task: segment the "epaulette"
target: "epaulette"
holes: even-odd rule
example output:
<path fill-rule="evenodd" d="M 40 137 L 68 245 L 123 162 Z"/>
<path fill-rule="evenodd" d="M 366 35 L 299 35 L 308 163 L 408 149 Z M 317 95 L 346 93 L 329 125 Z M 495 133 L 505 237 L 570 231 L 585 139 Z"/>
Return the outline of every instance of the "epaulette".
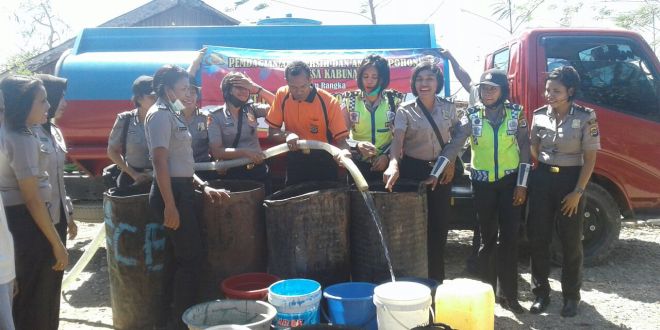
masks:
<path fill-rule="evenodd" d="M 579 110 L 588 113 L 590 113 L 594 111 L 593 109 L 582 106 L 574 103 L 573 106 L 576 110 Z"/>
<path fill-rule="evenodd" d="M 475 104 L 474 106 L 467 108 L 467 110 L 466 110 L 468 114 L 473 114 L 478 112 L 484 109 L 485 107 L 480 102 L 479 104 Z"/>
<path fill-rule="evenodd" d="M 416 99 L 411 99 L 413 100 L 409 100 L 401 103 L 400 106 L 401 107 L 403 107 L 411 105 L 416 103 Z"/>
<path fill-rule="evenodd" d="M 404 99 L 405 95 L 405 94 L 393 89 L 388 89 L 383 92 L 384 95 L 389 94 L 390 94 L 395 98 Z"/>
<path fill-rule="evenodd" d="M 136 115 L 137 113 L 137 109 L 132 109 L 134 110 L 125 111 L 118 114 L 118 118 L 123 119 L 127 117 L 132 117 Z"/>
<path fill-rule="evenodd" d="M 454 100 L 450 98 L 446 98 L 438 96 L 437 98 L 441 101 L 446 103 L 453 104 L 454 102 Z"/>
<path fill-rule="evenodd" d="M 219 106 L 205 107 L 206 110 L 207 108 L 208 113 L 214 113 L 224 109 L 224 106 L 221 105 Z"/>
<path fill-rule="evenodd" d="M 549 106 L 545 105 L 543 106 L 538 108 L 533 111 L 535 113 L 539 113 L 545 111 L 547 111 L 548 107 Z"/>
<path fill-rule="evenodd" d="M 522 111 L 522 106 L 516 103 L 509 103 L 510 107 L 514 110 L 518 111 Z"/>
<path fill-rule="evenodd" d="M 168 106 L 166 104 L 162 103 L 157 103 L 156 106 L 158 110 L 169 110 Z"/>

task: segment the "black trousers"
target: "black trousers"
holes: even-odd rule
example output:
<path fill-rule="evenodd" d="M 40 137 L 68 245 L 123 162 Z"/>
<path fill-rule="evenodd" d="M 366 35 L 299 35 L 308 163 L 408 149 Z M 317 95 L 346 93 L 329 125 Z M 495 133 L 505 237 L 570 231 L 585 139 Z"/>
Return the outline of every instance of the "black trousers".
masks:
<path fill-rule="evenodd" d="M 163 287 L 164 296 L 163 309 L 164 315 L 170 316 L 168 328 L 175 329 L 187 329 L 181 318 L 186 309 L 198 303 L 198 288 L 204 255 L 200 226 L 200 222 L 195 212 L 195 199 L 192 178 L 171 178 L 172 191 L 177 209 L 180 217 L 180 226 L 176 231 L 165 227 L 167 251 L 167 257 Z M 149 197 L 150 206 L 160 220 L 164 221 L 164 204 L 161 193 L 156 180 L 154 180 Z"/>
<path fill-rule="evenodd" d="M 301 183 L 313 181 L 338 181 L 338 167 L 332 156 L 324 151 L 318 150 L 311 150 L 309 154 L 305 154 L 300 151 L 287 153 L 286 186 L 289 186 Z"/>
<path fill-rule="evenodd" d="M 491 182 L 482 182 L 474 181 L 473 185 L 475 192 L 475 203 L 481 237 L 481 242 L 478 254 L 478 274 L 483 281 L 492 285 L 493 290 L 497 292 L 497 283 L 500 287 L 499 294 L 509 299 L 517 300 L 518 293 L 517 280 L 518 233 L 521 219 L 521 206 L 513 206 L 513 196 L 517 178 L 517 174 L 510 174 L 497 181 Z"/>
<path fill-rule="evenodd" d="M 253 168 L 249 169 L 245 166 L 238 167 L 229 169 L 225 175 L 221 175 L 219 179 L 238 180 L 248 180 L 257 181 L 263 183 L 265 188 L 266 197 L 272 193 L 272 182 L 270 178 L 268 166 L 265 164 L 261 164 L 259 165 L 255 165 Z"/>
<path fill-rule="evenodd" d="M 582 267 L 583 259 L 582 236 L 585 201 L 583 197 L 579 204 L 577 213 L 570 217 L 563 215 L 561 211 L 562 199 L 568 194 L 574 190 L 579 177 L 581 167 L 560 167 L 558 173 L 553 173 L 548 165 L 540 163 L 537 169 L 533 171 L 531 176 L 528 224 L 527 228 L 531 251 L 531 257 L 533 292 L 536 296 L 548 296 L 550 292 L 548 279 L 550 271 L 550 245 L 556 229 L 561 242 L 563 257 L 561 280 L 563 299 L 580 299 L 580 290 L 582 282 Z"/>
<path fill-rule="evenodd" d="M 45 329 L 43 330 L 58 329 L 60 304 L 60 295 L 63 271 L 54 271 L 51 267 L 55 264 L 55 260 L 50 243 L 39 228 L 25 205 L 18 205 L 5 207 L 5 211 L 9 228 L 13 236 L 15 252 L 16 276 L 18 287 L 18 292 L 13 301 L 13 314 L 16 330 Z M 67 226 L 63 207 L 61 207 L 61 220 L 55 227 L 61 239 L 65 243 Z"/>
<path fill-rule="evenodd" d="M 435 190 L 427 189 L 428 219 L 428 241 L 427 245 L 429 272 L 429 277 L 435 279 L 441 284 L 445 278 L 444 259 L 444 252 L 447 240 L 450 209 L 451 189 L 451 184 L 437 185 Z M 404 156 L 400 166 L 400 178 L 418 181 L 426 180 L 429 176 L 432 169 L 433 161 L 429 166 L 429 162 Z"/>

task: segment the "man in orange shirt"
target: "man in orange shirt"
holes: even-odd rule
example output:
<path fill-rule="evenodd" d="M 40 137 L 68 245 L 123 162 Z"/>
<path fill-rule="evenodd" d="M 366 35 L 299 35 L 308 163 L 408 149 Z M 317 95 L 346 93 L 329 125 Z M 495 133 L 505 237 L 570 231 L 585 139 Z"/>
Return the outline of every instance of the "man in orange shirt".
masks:
<path fill-rule="evenodd" d="M 350 157 L 349 145 L 345 142 L 349 134 L 338 102 L 331 94 L 324 90 L 315 88 L 311 80 L 311 71 L 307 64 L 301 61 L 293 61 L 285 68 L 285 76 L 288 85 L 282 87 L 278 90 L 266 120 L 269 125 L 269 139 L 275 143 L 282 143 L 286 141 L 291 151 L 287 155 L 286 186 L 311 181 L 337 181 L 337 166 L 332 156 L 323 151 L 313 150 L 308 154 L 301 153 L 296 144 L 299 138 L 331 143 L 342 149 L 342 154 Z"/>

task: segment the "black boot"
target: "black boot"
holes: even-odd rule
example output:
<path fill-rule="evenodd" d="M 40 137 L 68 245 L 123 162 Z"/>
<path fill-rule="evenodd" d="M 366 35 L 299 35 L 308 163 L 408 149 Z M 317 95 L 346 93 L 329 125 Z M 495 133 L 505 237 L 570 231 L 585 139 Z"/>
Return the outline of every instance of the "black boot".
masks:
<path fill-rule="evenodd" d="M 530 309 L 530 313 L 535 314 L 539 314 L 545 311 L 550 303 L 550 299 L 549 296 L 537 296 L 535 300 Z"/>
<path fill-rule="evenodd" d="M 578 299 L 565 299 L 564 301 L 564 305 L 561 311 L 561 316 L 564 317 L 572 317 L 576 316 L 578 311 L 578 307 L 580 300 Z"/>
<path fill-rule="evenodd" d="M 506 309 L 516 314 L 521 314 L 525 313 L 526 310 L 520 305 L 517 299 L 510 299 L 502 297 L 498 297 L 498 302 L 502 308 Z"/>

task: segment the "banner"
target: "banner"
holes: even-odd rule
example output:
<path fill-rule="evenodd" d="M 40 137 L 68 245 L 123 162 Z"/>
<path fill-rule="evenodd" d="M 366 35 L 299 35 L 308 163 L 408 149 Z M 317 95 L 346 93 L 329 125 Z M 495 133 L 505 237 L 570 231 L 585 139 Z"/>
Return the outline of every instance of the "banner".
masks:
<path fill-rule="evenodd" d="M 201 63 L 202 99 L 202 106 L 224 104 L 220 84 L 223 78 L 228 72 L 235 71 L 242 72 L 262 87 L 274 93 L 282 86 L 286 85 L 284 74 L 285 67 L 292 61 L 301 60 L 310 65 L 312 82 L 319 88 L 324 89 L 332 93 L 340 93 L 344 91 L 357 89 L 357 70 L 362 60 L 370 54 L 376 54 L 388 59 L 390 66 L 390 83 L 388 88 L 393 89 L 406 93 L 410 93 L 410 78 L 412 70 L 422 58 L 431 57 L 437 65 L 444 71 L 447 66 L 438 49 L 340 50 L 271 50 L 238 48 L 215 46 L 205 46 L 207 50 Z"/>

